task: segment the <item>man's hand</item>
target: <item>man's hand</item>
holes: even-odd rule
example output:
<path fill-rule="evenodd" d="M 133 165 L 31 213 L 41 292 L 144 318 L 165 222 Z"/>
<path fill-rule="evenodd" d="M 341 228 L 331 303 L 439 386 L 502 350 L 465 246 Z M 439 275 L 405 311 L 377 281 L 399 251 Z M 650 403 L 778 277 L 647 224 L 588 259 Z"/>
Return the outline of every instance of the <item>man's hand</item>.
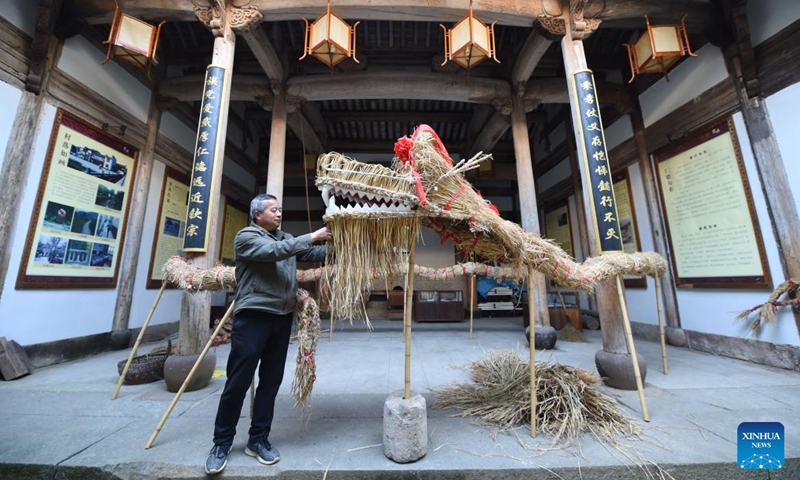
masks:
<path fill-rule="evenodd" d="M 326 226 L 320 229 L 311 233 L 312 242 L 323 242 L 332 239 L 332 234 Z"/>

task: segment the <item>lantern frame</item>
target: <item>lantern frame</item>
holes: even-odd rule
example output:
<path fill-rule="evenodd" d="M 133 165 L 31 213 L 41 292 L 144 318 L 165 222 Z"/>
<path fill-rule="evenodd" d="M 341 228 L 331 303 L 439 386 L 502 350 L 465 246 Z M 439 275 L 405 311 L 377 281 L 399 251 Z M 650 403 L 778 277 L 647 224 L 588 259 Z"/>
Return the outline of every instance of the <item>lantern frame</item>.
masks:
<path fill-rule="evenodd" d="M 642 34 L 632 45 L 623 43 L 626 48 L 632 75 L 627 83 L 632 83 L 637 74 L 650 73 L 661 73 L 666 76 L 670 68 L 682 57 L 686 55 L 693 57 L 698 56 L 691 51 L 685 21 L 688 15 L 686 13 L 679 24 L 666 24 L 652 25 L 647 15 L 645 17 L 647 32 Z M 666 41 L 673 43 L 670 50 L 658 50 L 658 43 Z M 664 37 L 667 32 L 674 33 L 674 36 Z"/>
<path fill-rule="evenodd" d="M 479 19 L 473 15 L 473 11 L 472 0 L 470 0 L 469 14 L 455 23 L 452 28 L 448 29 L 442 24 L 440 24 L 444 34 L 444 60 L 440 66 L 444 66 L 447 62 L 452 60 L 464 68 L 468 70 L 476 66 L 485 60 L 490 58 L 499 64 L 500 62 L 496 57 L 496 49 L 494 27 L 497 21 L 488 26 Z M 465 21 L 469 32 L 469 37 L 467 41 L 461 45 L 453 46 L 453 32 L 463 25 Z M 486 48 L 475 41 L 476 27 L 481 33 L 486 32 Z M 473 48 L 477 48 L 482 54 L 479 58 L 475 59 L 472 55 Z M 461 54 L 468 51 L 466 58 Z"/>
<path fill-rule="evenodd" d="M 352 58 L 355 63 L 360 63 L 356 56 L 356 28 L 360 21 L 356 22 L 351 26 L 337 14 L 331 12 L 330 0 L 328 0 L 326 13 L 323 14 L 311 23 L 306 18 L 302 18 L 305 23 L 305 34 L 303 54 L 298 60 L 302 60 L 309 55 L 313 56 L 332 69 L 347 58 Z M 342 42 L 336 40 L 331 37 L 331 27 L 334 22 L 347 28 L 346 39 L 347 45 L 342 45 Z M 312 45 L 316 26 L 321 24 L 325 20 L 324 24 L 325 32 L 325 36 Z M 327 52 L 323 53 L 318 53 L 318 48 L 326 44 L 329 46 Z M 331 51 L 331 46 L 337 51 L 335 52 Z"/>
<path fill-rule="evenodd" d="M 119 5 L 115 0 L 115 9 L 108 39 L 102 43 L 108 45 L 107 54 L 101 64 L 105 64 L 113 57 L 145 70 L 149 80 L 151 77 L 151 68 L 153 64 L 158 64 L 156 54 L 161 28 L 166 21 L 161 21 L 156 27 L 138 18 L 120 12 Z M 132 36 L 127 34 L 133 33 L 129 29 L 140 29 L 145 27 L 150 30 L 149 40 L 146 47 L 129 41 Z"/>

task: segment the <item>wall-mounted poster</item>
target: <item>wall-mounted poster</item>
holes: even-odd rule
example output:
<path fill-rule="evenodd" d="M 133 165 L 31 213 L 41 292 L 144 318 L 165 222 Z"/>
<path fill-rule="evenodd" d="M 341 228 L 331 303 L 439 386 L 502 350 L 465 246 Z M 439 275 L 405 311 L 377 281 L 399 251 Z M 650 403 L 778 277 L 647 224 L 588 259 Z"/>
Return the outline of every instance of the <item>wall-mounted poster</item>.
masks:
<path fill-rule="evenodd" d="M 182 249 L 186 223 L 186 213 L 188 204 L 189 190 L 188 177 L 179 173 L 168 167 L 165 172 L 161 193 L 161 199 L 157 218 L 158 223 L 154 235 L 148 279 L 146 284 L 147 288 L 160 288 L 164 279 L 163 266 L 172 255 L 185 255 Z"/>
<path fill-rule="evenodd" d="M 59 108 L 56 115 L 16 284 L 16 288 L 115 288 L 129 207 L 129 197 L 133 187 L 139 150 Z"/>
<path fill-rule="evenodd" d="M 712 126 L 656 155 L 658 178 L 677 287 L 759 288 L 771 288 L 771 281 L 762 239 L 742 158 L 732 121 L 728 119 Z"/>
<path fill-rule="evenodd" d="M 237 233 L 243 228 L 249 225 L 249 211 L 245 207 L 226 197 L 222 231 L 222 241 L 220 247 L 220 255 L 219 259 L 222 264 L 229 266 L 233 266 L 235 257 L 234 252 L 234 239 Z"/>
<path fill-rule="evenodd" d="M 555 241 L 570 257 L 574 257 L 574 253 L 571 235 L 571 225 L 568 204 L 564 205 L 550 211 L 545 214 L 545 233 L 547 237 Z"/>
<path fill-rule="evenodd" d="M 615 181 L 613 185 L 623 247 L 623 252 L 628 253 L 639 252 L 641 247 L 635 216 L 635 210 L 627 170 L 627 168 L 620 173 L 614 175 Z M 646 276 L 623 275 L 624 285 L 628 287 L 647 288 Z"/>

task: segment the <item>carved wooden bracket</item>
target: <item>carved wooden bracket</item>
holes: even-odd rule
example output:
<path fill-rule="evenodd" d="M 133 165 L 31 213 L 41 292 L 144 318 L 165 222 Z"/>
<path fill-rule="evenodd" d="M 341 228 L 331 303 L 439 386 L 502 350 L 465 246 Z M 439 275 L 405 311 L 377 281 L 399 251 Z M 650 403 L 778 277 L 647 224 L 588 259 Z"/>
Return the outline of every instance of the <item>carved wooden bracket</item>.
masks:
<path fill-rule="evenodd" d="M 601 23 L 601 19 L 597 18 L 586 19 L 582 8 L 577 8 L 569 15 L 572 32 L 572 38 L 578 40 L 582 40 L 587 38 L 598 29 Z M 538 24 L 547 38 L 552 39 L 556 39 L 553 37 L 563 37 L 566 33 L 566 22 L 564 17 L 548 16 L 543 16 L 538 18 Z"/>
<path fill-rule="evenodd" d="M 512 103 L 510 98 L 496 98 L 491 101 L 492 106 L 502 115 L 507 116 L 511 115 L 512 107 Z"/>
<path fill-rule="evenodd" d="M 262 20 L 263 16 L 257 6 L 244 6 L 242 7 L 230 6 L 230 26 L 233 31 L 238 32 L 248 31 L 258 25 Z M 222 36 L 225 20 L 225 10 L 216 5 L 209 7 L 195 7 L 194 12 L 198 20 L 211 30 L 213 35 L 216 37 Z"/>
<path fill-rule="evenodd" d="M 254 96 L 253 101 L 266 111 L 272 111 L 273 107 L 274 96 Z"/>
<path fill-rule="evenodd" d="M 302 97 L 294 95 L 286 95 L 285 102 L 286 109 L 287 113 L 293 113 L 301 109 L 304 104 L 306 103 L 306 99 Z"/>

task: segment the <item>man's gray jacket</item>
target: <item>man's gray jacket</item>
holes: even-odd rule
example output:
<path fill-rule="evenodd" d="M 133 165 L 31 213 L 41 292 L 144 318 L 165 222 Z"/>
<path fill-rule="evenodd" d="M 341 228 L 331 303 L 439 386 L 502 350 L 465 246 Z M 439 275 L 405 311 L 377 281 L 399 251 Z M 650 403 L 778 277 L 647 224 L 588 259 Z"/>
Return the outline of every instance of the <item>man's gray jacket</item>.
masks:
<path fill-rule="evenodd" d="M 297 288 L 296 269 L 297 260 L 314 262 L 325 261 L 326 246 L 312 246 L 311 234 L 306 234 L 296 238 L 278 229 L 274 232 L 270 232 L 253 223 L 237 233 L 234 241 L 235 259 L 235 272 L 237 287 L 234 299 L 234 314 L 244 309 L 259 310 L 276 314 L 287 314 L 294 311 L 296 301 L 295 297 Z"/>

